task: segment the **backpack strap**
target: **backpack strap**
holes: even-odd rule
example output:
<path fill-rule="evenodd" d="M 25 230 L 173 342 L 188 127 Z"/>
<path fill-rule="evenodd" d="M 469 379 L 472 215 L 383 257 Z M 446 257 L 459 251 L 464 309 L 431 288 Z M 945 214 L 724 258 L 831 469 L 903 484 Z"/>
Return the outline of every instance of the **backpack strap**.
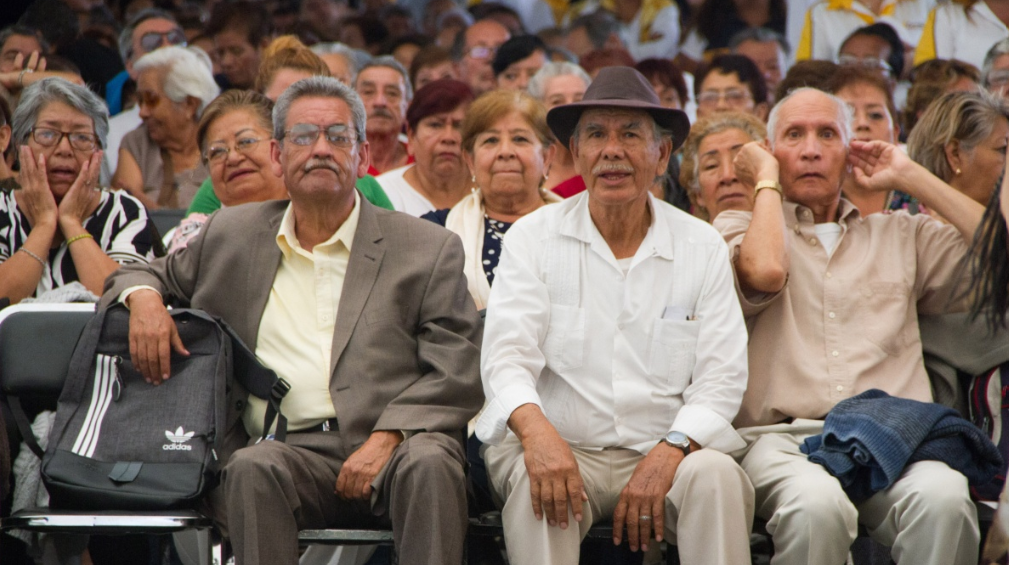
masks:
<path fill-rule="evenodd" d="M 18 396 L 11 395 L 6 398 L 7 404 L 14 419 L 23 441 L 38 458 L 42 459 L 44 452 L 39 443 L 32 430 L 31 424 L 23 407 Z"/>
<path fill-rule="evenodd" d="M 267 406 L 264 422 L 262 439 L 264 440 L 276 419 L 277 426 L 273 436 L 275 440 L 286 441 L 287 421 L 281 410 L 281 402 L 291 388 L 289 383 L 277 375 L 275 371 L 263 365 L 232 328 L 224 320 L 214 319 L 231 339 L 235 380 L 254 396 L 267 401 Z"/>

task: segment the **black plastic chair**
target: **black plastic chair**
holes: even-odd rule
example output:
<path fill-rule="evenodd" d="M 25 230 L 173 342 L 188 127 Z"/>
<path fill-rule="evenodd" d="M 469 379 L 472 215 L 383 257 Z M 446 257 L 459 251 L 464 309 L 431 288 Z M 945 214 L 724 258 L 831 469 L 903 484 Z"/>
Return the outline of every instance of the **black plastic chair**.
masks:
<path fill-rule="evenodd" d="M 94 312 L 94 304 L 29 304 L 10 307 L 0 311 L 0 400 L 4 409 L 23 421 L 22 401 L 46 401 L 54 405 L 60 394 L 78 338 Z M 209 518 L 196 511 L 128 512 L 111 510 L 92 512 L 32 508 L 18 511 L 8 517 L 0 518 L 0 530 L 19 529 L 37 532 L 84 535 L 167 534 L 194 529 L 210 531 L 209 554 L 200 557 L 203 564 L 223 565 L 222 546 Z M 18 424 L 29 446 L 34 440 L 25 420 Z"/>

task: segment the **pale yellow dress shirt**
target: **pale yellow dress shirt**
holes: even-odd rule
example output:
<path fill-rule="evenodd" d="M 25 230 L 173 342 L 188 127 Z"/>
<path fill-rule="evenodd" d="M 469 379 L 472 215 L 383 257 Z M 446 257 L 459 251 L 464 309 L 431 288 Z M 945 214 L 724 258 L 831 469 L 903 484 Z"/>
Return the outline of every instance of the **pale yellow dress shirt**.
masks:
<path fill-rule="evenodd" d="M 329 390 L 332 343 L 339 303 L 360 214 L 359 196 L 355 193 L 355 205 L 347 220 L 328 240 L 307 251 L 300 244 L 295 234 L 295 220 L 291 207 L 285 212 L 276 240 L 282 256 L 260 323 L 255 352 L 258 358 L 292 386 L 281 405 L 281 410 L 288 419 L 288 426 L 291 431 L 311 427 L 337 416 Z M 243 419 L 247 431 L 252 438 L 261 435 L 267 402 L 250 395 Z"/>

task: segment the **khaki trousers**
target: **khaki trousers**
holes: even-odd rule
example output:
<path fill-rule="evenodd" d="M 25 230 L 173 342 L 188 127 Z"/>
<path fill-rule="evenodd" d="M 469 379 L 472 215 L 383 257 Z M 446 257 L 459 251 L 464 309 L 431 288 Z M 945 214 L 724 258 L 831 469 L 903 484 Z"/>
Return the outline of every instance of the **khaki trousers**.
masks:
<path fill-rule="evenodd" d="M 891 555 L 898 564 L 929 565 L 975 565 L 978 560 L 979 533 L 975 506 L 970 501 L 966 477 L 940 462 L 926 461 L 910 465 L 893 487 L 859 503 L 850 502 L 838 481 L 820 465 L 810 462 L 799 448 L 805 438 L 822 432 L 823 421 L 797 420 L 793 423 L 739 430 L 750 446 L 738 455 L 756 490 L 756 515 L 767 521 L 767 530 L 773 537 L 775 551 L 771 565 L 839 565 L 844 563 L 861 522 L 874 540 L 891 547 Z"/>
<path fill-rule="evenodd" d="M 550 526 L 545 519 L 537 521 L 532 510 L 529 479 L 524 462 L 524 452 L 518 439 L 511 434 L 500 446 L 488 446 L 485 456 L 494 494 L 504 502 L 502 513 L 508 557 L 511 565 L 576 565 L 579 560 L 579 544 L 594 523 L 610 519 L 619 499 L 620 493 L 629 481 L 636 466 L 644 456 L 633 450 L 621 449 L 594 451 L 572 448 L 589 500 L 583 507 L 583 521 L 577 524 L 569 514 L 569 529 Z M 664 538 L 677 544 L 682 562 L 687 565 L 703 564 L 730 565 L 750 563 L 749 541 L 753 512 L 753 489 L 741 468 L 728 455 L 709 449 L 703 449 L 690 454 L 679 465 L 672 487 L 666 497 Z"/>

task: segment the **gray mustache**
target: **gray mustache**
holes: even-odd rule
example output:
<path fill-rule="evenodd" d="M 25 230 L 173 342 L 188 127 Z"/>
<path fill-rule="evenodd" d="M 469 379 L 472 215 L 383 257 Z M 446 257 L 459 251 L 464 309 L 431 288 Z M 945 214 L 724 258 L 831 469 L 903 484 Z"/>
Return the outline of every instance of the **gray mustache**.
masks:
<path fill-rule="evenodd" d="M 591 174 L 596 175 L 608 172 L 629 173 L 633 174 L 635 172 L 632 166 L 622 164 L 609 163 L 598 165 L 592 169 Z"/>
<path fill-rule="evenodd" d="M 338 174 L 341 172 L 341 168 L 333 161 L 322 159 L 312 159 L 306 163 L 302 170 L 307 173 L 313 171 L 313 170 L 324 169 L 332 171 Z"/>
<path fill-rule="evenodd" d="M 376 118 L 381 117 L 392 119 L 394 119 L 393 114 L 386 109 L 378 108 L 373 111 L 370 117 Z"/>

